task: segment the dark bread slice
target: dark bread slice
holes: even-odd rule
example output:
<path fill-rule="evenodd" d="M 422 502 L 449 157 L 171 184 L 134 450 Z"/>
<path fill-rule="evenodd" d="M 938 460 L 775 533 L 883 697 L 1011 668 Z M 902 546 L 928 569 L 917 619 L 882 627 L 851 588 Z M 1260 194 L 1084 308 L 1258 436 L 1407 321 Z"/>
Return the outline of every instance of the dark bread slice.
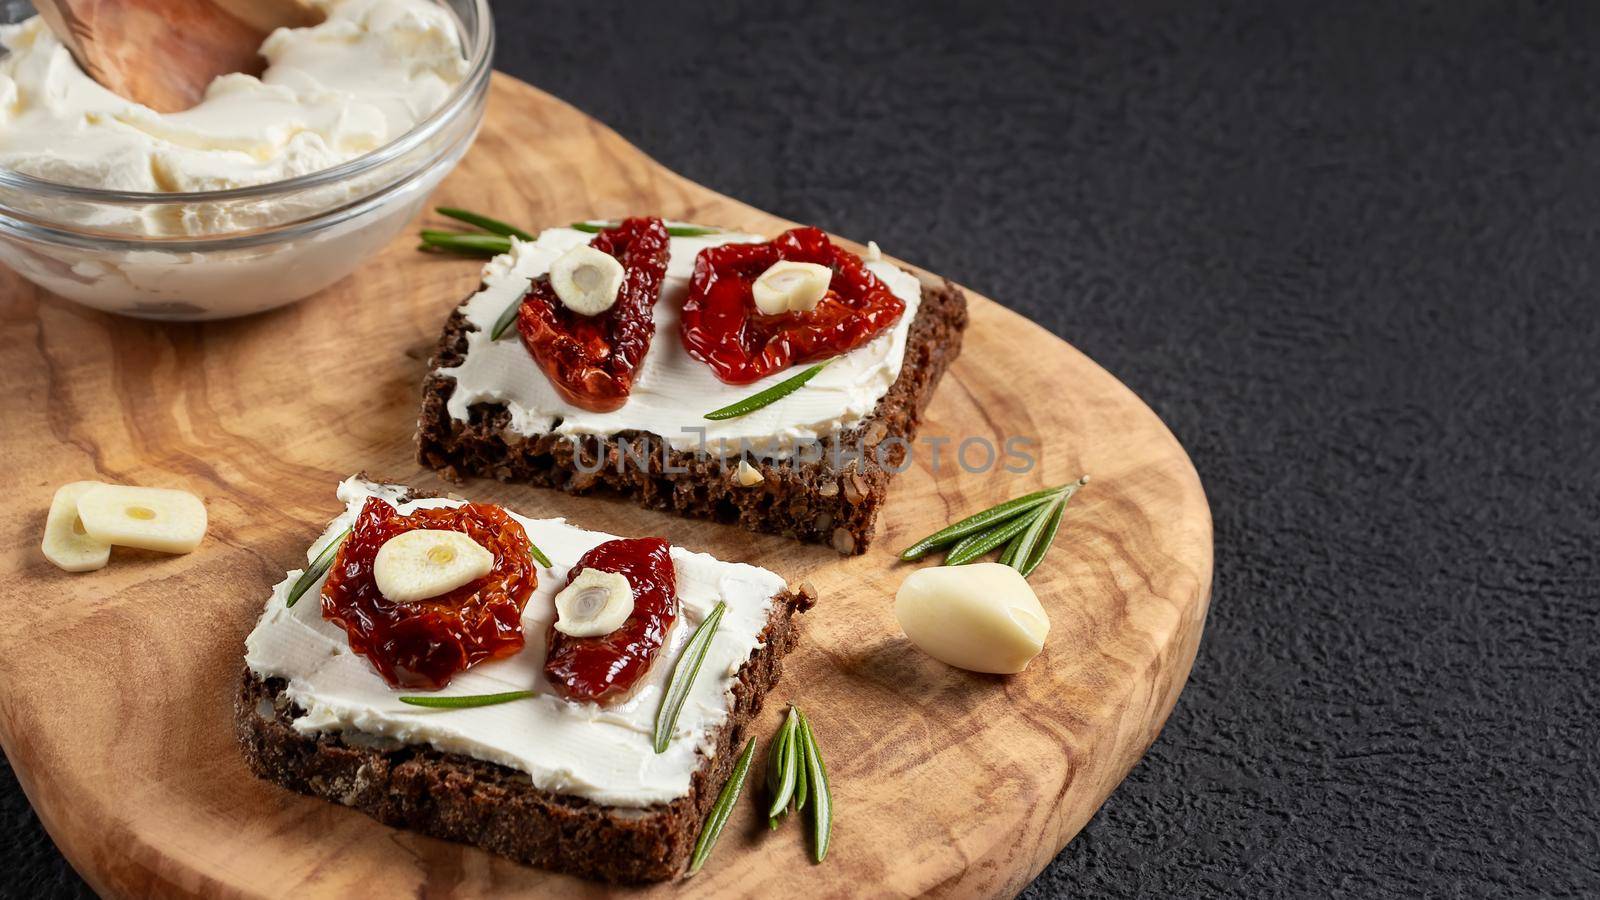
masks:
<path fill-rule="evenodd" d="M 381 738 L 338 734 L 302 735 L 290 725 L 301 712 L 284 694 L 283 679 L 261 679 L 245 666 L 235 703 L 236 734 L 249 768 L 258 776 L 295 791 L 350 806 L 386 824 L 473 845 L 526 864 L 614 883 L 635 883 L 669 880 L 683 870 L 704 822 L 770 690 L 781 677 L 783 658 L 798 642 L 797 615 L 813 606 L 817 596 L 808 583 L 774 597 L 773 608 L 757 649 L 739 670 L 728 721 L 717 731 L 715 758 L 703 759 L 686 797 L 641 810 L 610 807 L 583 798 L 536 789 L 527 773 L 467 756 Z"/>
<path fill-rule="evenodd" d="M 868 460 L 883 459 L 884 465 L 842 462 L 823 452 L 821 460 L 751 460 L 764 479 L 753 487 L 740 486 L 720 460 L 698 456 L 694 450 L 662 452 L 664 440 L 657 435 L 629 430 L 611 438 L 573 439 L 552 434 L 524 437 L 506 429 L 511 415 L 502 404 L 484 403 L 471 405 L 467 423 L 451 418 L 446 405 L 456 383 L 435 370 L 460 364 L 467 350 L 467 332 L 475 330 L 458 309 L 449 318 L 426 377 L 418 433 L 419 461 L 454 482 L 471 475 L 536 485 L 578 494 L 601 491 L 632 497 L 643 506 L 828 545 L 845 554 L 864 553 L 874 536 L 876 520 L 895 469 L 900 466 L 940 378 L 959 353 L 967 318 L 966 295 L 947 281 L 936 287 L 923 286 L 919 309 L 910 329 L 901 373 L 869 417 L 839 438 L 845 447 L 861 447 Z M 618 439 L 626 439 L 636 453 L 645 448 L 646 468 L 622 459 Z"/>

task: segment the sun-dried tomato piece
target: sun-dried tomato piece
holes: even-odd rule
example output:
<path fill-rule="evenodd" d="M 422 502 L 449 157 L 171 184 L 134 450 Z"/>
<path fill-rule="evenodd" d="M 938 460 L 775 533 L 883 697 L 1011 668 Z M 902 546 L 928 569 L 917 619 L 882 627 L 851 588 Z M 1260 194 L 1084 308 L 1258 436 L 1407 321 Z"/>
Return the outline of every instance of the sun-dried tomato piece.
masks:
<path fill-rule="evenodd" d="M 621 627 L 607 634 L 593 637 L 573 637 L 549 627 L 545 673 L 554 688 L 571 700 L 604 703 L 626 696 L 659 655 L 668 630 L 678 613 L 675 572 L 667 542 L 658 538 L 610 540 L 597 546 L 584 555 L 567 575 L 569 585 L 586 567 L 625 575 L 632 588 L 634 608 Z"/>
<path fill-rule="evenodd" d="M 833 244 L 821 229 L 802 227 L 785 232 L 771 242 L 756 244 L 727 244 L 702 250 L 697 257 L 681 320 L 681 337 L 688 353 L 709 365 L 720 380 L 734 384 L 748 384 L 795 364 L 835 356 L 863 345 L 893 325 L 905 311 L 905 304 L 865 266 L 859 256 Z M 751 284 L 779 260 L 825 265 L 833 270 L 827 294 L 811 311 L 764 315 L 755 306 Z"/>
<path fill-rule="evenodd" d="M 620 408 L 627 400 L 636 372 L 648 349 L 655 331 L 653 308 L 659 296 L 668 263 L 669 235 L 660 218 L 629 218 L 612 228 L 600 231 L 589 244 L 619 260 L 626 273 L 615 304 L 597 316 L 575 314 L 560 302 L 546 275 L 532 281 L 518 313 L 518 329 L 525 346 L 562 397 L 572 405 L 602 413 Z"/>
<path fill-rule="evenodd" d="M 514 655 L 525 646 L 520 614 L 538 582 L 532 565 L 529 541 L 521 525 L 497 505 L 467 504 L 458 507 L 421 509 L 405 516 L 380 498 L 369 498 L 357 517 L 351 533 L 337 553 L 322 591 L 321 605 L 324 618 L 344 628 L 353 651 L 366 657 L 389 685 L 436 689 L 446 686 L 454 675 L 481 661 Z M 380 546 L 398 534 L 419 529 L 451 530 L 464 533 L 495 556 L 489 575 L 440 596 L 413 602 L 395 602 L 383 597 L 374 580 L 373 565 Z"/>

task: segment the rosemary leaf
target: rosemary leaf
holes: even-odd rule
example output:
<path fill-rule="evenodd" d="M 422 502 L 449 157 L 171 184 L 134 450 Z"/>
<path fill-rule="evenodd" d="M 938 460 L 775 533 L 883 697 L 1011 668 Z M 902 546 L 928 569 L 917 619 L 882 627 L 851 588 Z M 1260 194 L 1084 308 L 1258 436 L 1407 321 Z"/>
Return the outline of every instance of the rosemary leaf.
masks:
<path fill-rule="evenodd" d="M 295 582 L 286 598 L 285 606 L 290 609 L 296 604 L 303 594 L 326 574 L 332 563 L 338 549 L 350 534 L 352 529 L 348 527 L 327 544 L 310 565 Z"/>
<path fill-rule="evenodd" d="M 530 552 L 534 559 L 543 567 L 548 568 L 552 568 L 552 562 L 540 548 L 530 540 L 529 545 Z"/>
<path fill-rule="evenodd" d="M 976 532 L 982 531 L 1029 510 L 1048 502 L 1063 488 L 1057 487 L 1034 492 L 996 505 L 952 524 L 916 542 L 901 553 L 900 558 L 907 561 L 919 559 L 930 552 Z"/>
<path fill-rule="evenodd" d="M 785 742 L 791 738 L 793 732 L 791 719 L 786 717 L 780 725 L 769 746 L 769 757 L 765 777 L 766 786 L 769 793 L 775 795 L 778 789 L 784 761 L 784 750 Z"/>
<path fill-rule="evenodd" d="M 974 534 L 962 539 L 951 548 L 944 559 L 943 565 L 963 565 L 983 556 L 1023 533 L 1049 509 L 1048 505 L 1033 508 L 987 531 Z"/>
<path fill-rule="evenodd" d="M 699 871 L 710 854 L 735 805 L 747 777 L 757 742 L 751 737 L 717 799 L 697 841 L 687 872 L 690 876 Z"/>
<path fill-rule="evenodd" d="M 527 293 L 526 291 L 509 304 L 496 320 L 490 332 L 490 341 L 498 341 L 517 320 L 521 308 Z"/>
<path fill-rule="evenodd" d="M 508 252 L 511 245 L 511 239 L 500 235 L 475 233 L 461 233 L 444 231 L 424 230 L 422 234 L 422 246 L 418 249 L 441 250 L 475 256 L 495 256 Z"/>
<path fill-rule="evenodd" d="M 715 227 L 688 225 L 686 226 L 668 226 L 667 231 L 670 237 L 695 237 L 712 235 L 722 233 L 723 229 Z"/>
<path fill-rule="evenodd" d="M 769 817 L 776 817 L 782 814 L 792 800 L 799 761 L 799 741 L 796 736 L 798 722 L 795 708 L 791 706 L 782 730 L 777 755 L 781 758 L 777 785 L 774 792 L 768 813 Z"/>
<path fill-rule="evenodd" d="M 527 241 L 534 241 L 534 236 L 519 228 L 492 218 L 458 208 L 448 207 L 439 207 L 435 209 L 439 214 L 468 223 L 491 233 L 504 236 L 514 237 Z"/>
<path fill-rule="evenodd" d="M 791 742 L 798 740 L 791 718 L 786 718 L 779 728 L 770 745 L 765 781 L 769 796 L 775 796 L 778 792 L 787 757 L 787 748 Z M 775 830 L 780 825 L 781 812 L 768 815 L 769 829 Z"/>
<path fill-rule="evenodd" d="M 1065 507 L 1065 499 L 1055 502 L 1050 508 L 1050 512 L 1043 517 L 1042 525 L 1037 534 L 1031 529 L 1014 541 L 1017 548 L 1011 559 L 1002 559 L 1001 562 L 1014 568 L 1025 577 L 1039 564 L 1053 542 L 1061 521 Z"/>
<path fill-rule="evenodd" d="M 751 396 L 724 407 L 705 414 L 704 418 L 710 420 L 723 420 L 741 417 L 776 402 L 802 387 L 834 360 L 831 359 L 810 367 L 796 375 Z"/>
<path fill-rule="evenodd" d="M 1022 539 L 1018 538 L 1018 548 L 1010 560 L 1002 558 L 1001 562 L 1013 566 L 1024 578 L 1037 568 L 1055 540 L 1066 505 L 1079 489 L 1088 483 L 1089 478 L 1086 474 L 1075 484 L 1068 486 L 1048 516 L 1041 532 L 1025 553 L 1021 543 Z"/>
<path fill-rule="evenodd" d="M 813 786 L 812 820 L 813 828 L 813 849 L 814 859 L 818 864 L 825 858 L 831 837 L 832 810 L 831 795 L 824 763 L 810 723 L 803 713 L 799 713 L 799 726 L 805 754 L 804 763 L 808 769 L 808 776 Z"/>
<path fill-rule="evenodd" d="M 796 782 L 794 796 L 794 808 L 797 812 L 805 808 L 808 798 L 810 780 L 806 763 L 806 758 L 803 744 L 801 743 L 798 716 L 795 731 L 795 742 L 797 746 L 796 763 Z"/>
<path fill-rule="evenodd" d="M 1016 536 L 1017 546 L 1013 559 L 1013 566 L 1016 559 L 1028 559 L 1032 554 L 1050 520 L 1058 515 L 1064 504 L 1064 499 L 1058 498 L 1032 515 L 1026 529 Z"/>
<path fill-rule="evenodd" d="M 427 695 L 411 695 L 398 697 L 400 701 L 411 705 L 431 708 L 450 709 L 471 708 L 495 705 L 537 696 L 537 692 L 528 690 L 476 695 L 437 696 Z"/>
<path fill-rule="evenodd" d="M 1011 565 L 1015 557 L 1020 539 L 1020 535 L 1007 542 L 998 560 L 1002 565 Z"/>
<path fill-rule="evenodd" d="M 690 237 L 703 236 L 722 233 L 723 229 L 714 227 L 690 225 L 667 226 L 667 234 L 672 237 Z M 598 233 L 603 230 L 617 227 L 619 223 L 615 222 L 579 222 L 570 224 L 572 229 L 587 233 Z"/>
<path fill-rule="evenodd" d="M 670 742 L 677 719 L 688 696 L 725 610 L 725 603 L 719 602 L 700 624 L 690 639 L 676 663 L 656 718 L 653 739 L 654 751 L 659 754 L 665 752 Z"/>

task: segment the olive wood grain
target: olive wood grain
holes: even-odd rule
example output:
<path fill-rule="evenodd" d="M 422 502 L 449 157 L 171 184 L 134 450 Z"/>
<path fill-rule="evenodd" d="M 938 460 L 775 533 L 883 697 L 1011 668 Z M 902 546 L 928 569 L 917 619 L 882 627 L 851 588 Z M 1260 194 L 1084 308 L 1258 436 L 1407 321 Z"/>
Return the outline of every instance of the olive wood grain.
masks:
<path fill-rule="evenodd" d="M 336 511 L 335 481 L 363 468 L 434 491 L 455 491 L 622 534 L 652 534 L 812 582 L 823 596 L 760 723 L 763 747 L 786 700 L 801 704 L 813 718 L 832 774 L 837 817 L 828 861 L 813 867 L 796 822 L 770 834 L 751 799 L 741 803 L 709 865 L 690 881 L 640 892 L 710 896 L 862 895 L 1005 896 L 1020 890 L 1075 834 L 1155 739 L 1187 676 L 1203 626 L 1212 575 L 1211 519 L 1201 485 L 1181 446 L 1138 397 L 1074 348 L 998 304 L 973 294 L 966 348 L 934 398 L 922 435 L 952 440 L 937 474 L 925 445 L 890 490 L 884 538 L 862 557 L 642 510 L 629 504 L 478 481 L 458 489 L 416 466 L 412 441 L 425 360 L 448 313 L 479 281 L 474 262 L 418 253 L 407 235 L 349 279 L 302 304 L 234 322 L 165 324 L 122 319 L 71 305 L 0 271 L 4 427 L 0 434 L 14 504 L 0 518 L 5 560 L 0 615 L 0 741 L 47 828 L 80 873 L 102 893 L 223 896 L 392 895 L 446 897 L 541 889 L 598 895 L 603 888 L 517 865 L 481 851 L 385 827 L 357 813 L 251 778 L 233 742 L 230 706 L 246 637 L 269 591 Z M 497 74 L 482 137 L 435 199 L 534 227 L 643 212 L 773 234 L 788 223 L 693 184 L 657 165 L 605 127 L 540 91 Z M 1032 579 L 1053 623 L 1046 649 L 1024 674 L 1004 679 L 952 670 L 908 646 L 892 617 L 892 595 L 911 568 L 892 552 L 946 522 L 1005 498 L 1086 473 L 1094 479 L 1069 505 L 1056 548 Z M 51 495 L 58 483 L 85 478 L 191 489 L 206 498 L 212 529 L 200 551 L 178 558 L 116 550 L 107 570 L 74 576 L 55 570 L 37 549 Z M 1033 472 L 971 474 L 949 463 L 950 446 L 968 436 L 1038 438 Z"/>

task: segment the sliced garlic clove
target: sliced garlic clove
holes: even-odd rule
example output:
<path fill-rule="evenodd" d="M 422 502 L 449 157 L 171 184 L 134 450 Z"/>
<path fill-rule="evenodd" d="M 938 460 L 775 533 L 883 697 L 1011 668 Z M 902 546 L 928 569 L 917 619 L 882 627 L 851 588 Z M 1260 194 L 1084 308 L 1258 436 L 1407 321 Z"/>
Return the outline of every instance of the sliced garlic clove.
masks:
<path fill-rule="evenodd" d="M 558 617 L 554 625 L 556 630 L 573 637 L 592 637 L 607 634 L 619 628 L 632 613 L 634 606 L 633 591 L 627 577 L 621 574 L 586 568 L 554 598 Z"/>
<path fill-rule="evenodd" d="M 765 315 L 778 315 L 788 312 L 807 312 L 815 308 L 827 293 L 832 276 L 832 269 L 820 264 L 789 261 L 779 261 L 771 266 L 756 279 L 752 286 L 753 299 L 758 310 Z"/>
<path fill-rule="evenodd" d="M 44 556 L 53 564 L 67 572 L 85 572 L 103 568 L 109 561 L 110 544 L 95 539 L 88 534 L 79 516 L 78 501 L 88 491 L 103 484 L 96 481 L 79 481 L 62 485 L 55 492 L 47 517 L 41 548 Z"/>
<path fill-rule="evenodd" d="M 748 461 L 741 458 L 735 473 L 735 480 L 740 486 L 751 487 L 764 481 L 764 477 L 760 470 L 750 465 Z"/>
<path fill-rule="evenodd" d="M 179 490 L 101 484 L 87 490 L 77 501 L 78 515 L 88 535 L 101 543 L 172 553 L 188 553 L 199 545 L 207 530 L 207 513 L 201 500 L 193 494 Z"/>
<path fill-rule="evenodd" d="M 587 245 L 580 245 L 564 253 L 552 263 L 549 272 L 551 286 L 563 305 L 575 313 L 586 316 L 598 315 L 614 305 L 625 277 L 624 268 L 618 260 L 603 251 Z"/>
<path fill-rule="evenodd" d="M 441 596 L 489 574 L 494 565 L 494 555 L 462 532 L 438 529 L 419 529 L 399 534 L 384 543 L 375 555 L 373 573 L 375 584 L 384 597 L 395 602 L 412 602 Z"/>
<path fill-rule="evenodd" d="M 908 575 L 896 595 L 895 614 L 907 637 L 921 650 L 947 664 L 977 672 L 1004 674 L 1020 673 L 1041 650 L 1051 623 L 1027 580 L 1011 567 L 996 563 L 981 563 L 972 565 L 925 568 Z"/>

